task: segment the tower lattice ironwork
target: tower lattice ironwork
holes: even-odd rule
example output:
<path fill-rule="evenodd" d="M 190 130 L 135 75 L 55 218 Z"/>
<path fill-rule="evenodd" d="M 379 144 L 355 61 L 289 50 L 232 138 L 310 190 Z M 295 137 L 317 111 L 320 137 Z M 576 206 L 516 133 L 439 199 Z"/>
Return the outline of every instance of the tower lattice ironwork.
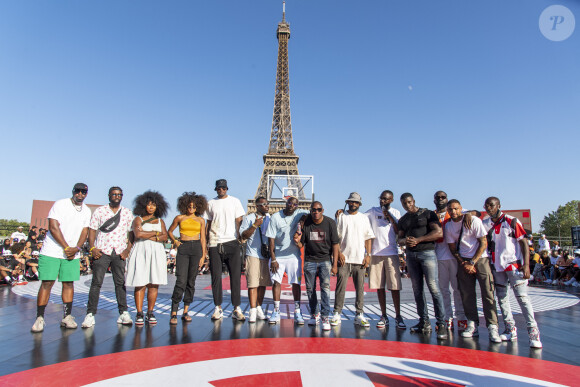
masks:
<path fill-rule="evenodd" d="M 288 55 L 288 42 L 290 38 L 290 25 L 285 19 L 285 5 L 283 5 L 282 21 L 278 25 L 276 33 L 278 41 L 278 55 L 273 117 L 270 140 L 267 154 L 263 155 L 264 166 L 259 185 L 254 198 L 261 196 L 269 198 L 268 185 L 268 175 L 288 175 L 288 187 L 297 187 L 298 197 L 302 200 L 306 199 L 299 179 L 292 179 L 292 175 L 299 175 L 297 166 L 299 158 L 294 151 L 291 121 Z M 270 212 L 281 209 L 284 203 L 270 203 Z M 253 200 L 248 200 L 248 212 L 252 212 L 255 208 Z"/>

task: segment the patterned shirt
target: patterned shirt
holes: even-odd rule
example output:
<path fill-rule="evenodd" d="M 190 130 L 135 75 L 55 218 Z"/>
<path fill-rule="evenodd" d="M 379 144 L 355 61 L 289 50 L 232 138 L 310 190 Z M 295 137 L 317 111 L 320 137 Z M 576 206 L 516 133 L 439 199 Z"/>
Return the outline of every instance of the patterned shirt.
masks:
<path fill-rule="evenodd" d="M 134 218 L 132 212 L 128 209 L 124 207 L 120 206 L 121 216 L 120 223 L 114 230 L 109 233 L 103 233 L 98 230 L 106 221 L 116 215 L 111 209 L 109 205 L 105 205 L 96 209 L 92 215 L 89 227 L 97 232 L 95 247 L 99 249 L 106 255 L 111 255 L 113 248 L 117 254 L 121 254 L 128 246 L 128 232 L 131 231 L 132 223 Z"/>

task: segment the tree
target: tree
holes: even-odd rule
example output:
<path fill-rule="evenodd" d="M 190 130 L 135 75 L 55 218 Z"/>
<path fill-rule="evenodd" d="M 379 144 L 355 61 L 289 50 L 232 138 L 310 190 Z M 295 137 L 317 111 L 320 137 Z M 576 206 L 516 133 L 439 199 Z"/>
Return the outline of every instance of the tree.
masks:
<path fill-rule="evenodd" d="M 567 203 L 563 206 L 559 206 L 558 209 L 545 216 L 541 224 L 541 232 L 552 238 L 559 235 L 563 238 L 570 239 L 571 237 L 571 227 L 574 226 L 580 225 L 580 221 L 578 211 L 578 200 L 574 200 Z M 562 244 L 570 244 L 566 242 Z"/>
<path fill-rule="evenodd" d="M 27 234 L 29 229 L 29 224 L 25 222 L 21 222 L 17 220 L 13 219 L 12 220 L 4 219 L 0 219 L 0 236 L 10 236 L 13 232 L 17 231 L 18 226 L 22 226 L 24 229 L 24 233 Z"/>

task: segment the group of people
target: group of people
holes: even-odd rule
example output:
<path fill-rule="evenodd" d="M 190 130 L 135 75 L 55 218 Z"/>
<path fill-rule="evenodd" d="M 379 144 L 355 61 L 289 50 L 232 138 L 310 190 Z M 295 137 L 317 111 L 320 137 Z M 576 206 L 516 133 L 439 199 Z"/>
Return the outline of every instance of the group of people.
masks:
<path fill-rule="evenodd" d="M 308 210 L 299 208 L 299 200 L 295 197 L 288 198 L 284 209 L 271 215 L 267 199 L 259 196 L 255 201 L 257 212 L 246 215 L 240 200 L 228 194 L 227 180 L 219 179 L 214 187 L 218 196 L 209 201 L 203 196 L 188 191 L 178 198 L 178 213 L 167 230 L 163 217 L 167 214 L 168 204 L 159 192 L 148 191 L 137 197 L 132 211 L 120 205 L 123 195 L 121 187 L 110 187 L 109 204 L 96 209 L 93 215 L 83 202 L 89 189 L 83 182 L 74 185 L 72 198 L 56 201 L 49 214 L 49 232 L 39 257 L 40 287 L 37 304 L 37 318 L 31 330 L 40 333 L 44 328 L 44 312 L 52 286 L 57 278 L 63 283 L 62 292 L 64 315 L 61 325 L 68 328 L 77 328 L 72 312 L 73 284 L 79 277 L 79 248 L 88 239 L 93 263 L 93 274 L 86 315 L 81 327 L 88 328 L 95 324 L 100 289 L 107 269 L 112 271 L 119 312 L 118 324 L 133 324 L 127 309 L 126 286 L 135 287 L 136 324 L 156 324 L 154 309 L 159 285 L 167 284 L 167 260 L 163 243 L 170 239 L 177 248 L 175 263 L 176 281 L 172 297 L 170 324 L 177 325 L 179 305 L 183 303 L 182 321 L 192 321 L 187 309 L 194 298 L 196 275 L 205 265 L 209 265 L 215 308 L 211 318 L 217 321 L 223 317 L 222 267 L 226 267 L 229 274 L 233 318 L 242 321 L 246 319 L 241 307 L 241 277 L 244 264 L 250 305 L 249 323 L 267 319 L 272 325 L 280 322 L 281 283 L 285 274 L 292 287 L 295 324 L 305 324 L 300 308 L 302 275 L 305 281 L 312 325 L 321 324 L 324 331 L 340 324 L 348 277 L 352 276 L 356 292 L 354 324 L 364 327 L 371 326 L 363 312 L 365 276 L 368 268 L 369 286 L 376 291 L 382 315 L 376 326 L 381 329 L 389 324 L 386 308 L 386 289 L 392 294 L 396 328 L 407 329 L 401 314 L 400 293 L 402 286 L 398 248 L 405 247 L 407 269 L 411 279 L 419 321 L 410 331 L 422 334 L 432 331 L 424 291 L 425 282 L 433 300 L 438 339 L 447 339 L 455 320 L 463 338 L 479 336 L 476 287 L 479 282 L 485 320 L 491 342 L 515 340 L 518 332 L 510 308 L 508 286 L 512 288 L 525 317 L 531 347 L 541 347 L 539 332 L 527 291 L 530 274 L 530 255 L 525 231 L 518 219 L 502 213 L 499 199 L 491 196 L 484 202 L 488 218 L 481 222 L 479 211 L 465 211 L 457 199 L 448 200 L 446 192 L 439 191 L 434 194 L 435 211 L 417 207 L 411 193 L 404 193 L 400 198 L 405 215 L 390 206 L 394 200 L 393 191 L 385 190 L 379 196 L 379 205 L 363 213 L 358 211 L 363 201 L 358 193 L 352 192 L 345 201 L 345 209 L 336 211 L 333 219 L 325 215 L 322 203 L 314 200 Z M 268 320 L 262 307 L 267 286 L 272 286 L 274 310 Z M 495 293 L 506 325 L 503 334 L 499 333 Z M 330 275 L 337 276 L 334 306 L 330 307 Z M 316 285 L 317 278 L 321 288 L 321 300 L 317 298 Z M 239 244 L 244 242 L 246 251 L 242 254 Z M 147 312 L 142 311 L 147 294 Z M 178 228 L 179 238 L 173 234 Z"/>
<path fill-rule="evenodd" d="M 531 252 L 532 276 L 533 281 L 556 286 L 569 286 L 580 287 L 580 249 L 575 249 L 571 255 L 569 251 L 565 251 L 555 248 L 550 251 L 546 250 L 541 250 L 539 254 Z"/>
<path fill-rule="evenodd" d="M 0 282 L 9 285 L 25 285 L 31 280 L 38 280 L 38 260 L 39 252 L 42 247 L 46 234 L 46 230 L 32 226 L 26 235 L 23 226 L 19 226 L 16 231 L 12 233 L 10 237 L 5 239 L 0 246 Z"/>

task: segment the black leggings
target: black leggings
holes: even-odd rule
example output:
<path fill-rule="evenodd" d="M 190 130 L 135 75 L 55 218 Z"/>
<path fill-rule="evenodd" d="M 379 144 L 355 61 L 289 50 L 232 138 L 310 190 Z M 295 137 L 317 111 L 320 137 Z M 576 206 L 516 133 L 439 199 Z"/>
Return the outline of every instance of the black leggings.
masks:
<path fill-rule="evenodd" d="M 172 313 L 177 312 L 179 304 L 183 298 L 184 306 L 189 306 L 193 300 L 195 289 L 195 283 L 198 272 L 199 262 L 202 257 L 202 249 L 200 240 L 194 240 L 192 241 L 185 241 L 178 247 L 175 266 L 176 268 L 176 281 L 172 297 Z"/>

